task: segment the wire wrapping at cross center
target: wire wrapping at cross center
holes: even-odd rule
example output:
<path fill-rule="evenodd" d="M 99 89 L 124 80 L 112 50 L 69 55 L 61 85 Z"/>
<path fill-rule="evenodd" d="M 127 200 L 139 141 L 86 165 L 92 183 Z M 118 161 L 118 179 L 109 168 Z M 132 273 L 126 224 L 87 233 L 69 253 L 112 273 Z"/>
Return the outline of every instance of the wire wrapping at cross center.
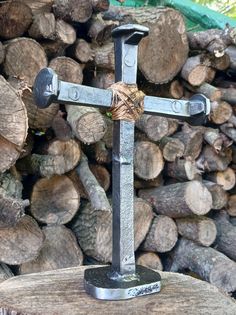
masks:
<path fill-rule="evenodd" d="M 142 114 L 144 110 L 144 98 L 145 94 L 141 91 L 138 90 L 137 85 L 128 85 L 122 82 L 118 82 L 111 85 L 109 89 L 111 89 L 113 93 L 113 96 L 111 110 L 113 120 L 120 120 L 131 121 L 133 122 L 139 119 Z"/>

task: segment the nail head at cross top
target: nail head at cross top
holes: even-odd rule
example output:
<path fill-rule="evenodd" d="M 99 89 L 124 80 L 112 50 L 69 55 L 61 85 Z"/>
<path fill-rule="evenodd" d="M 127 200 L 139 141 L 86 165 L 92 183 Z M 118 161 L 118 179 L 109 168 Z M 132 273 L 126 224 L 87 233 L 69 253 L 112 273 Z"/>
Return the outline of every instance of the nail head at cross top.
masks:
<path fill-rule="evenodd" d="M 149 28 L 141 25 L 135 24 L 125 24 L 127 25 L 122 25 L 116 28 L 112 31 L 112 37 L 115 38 L 120 38 L 124 36 L 127 37 L 124 39 L 126 44 L 134 45 L 138 45 L 141 39 L 149 34 Z"/>

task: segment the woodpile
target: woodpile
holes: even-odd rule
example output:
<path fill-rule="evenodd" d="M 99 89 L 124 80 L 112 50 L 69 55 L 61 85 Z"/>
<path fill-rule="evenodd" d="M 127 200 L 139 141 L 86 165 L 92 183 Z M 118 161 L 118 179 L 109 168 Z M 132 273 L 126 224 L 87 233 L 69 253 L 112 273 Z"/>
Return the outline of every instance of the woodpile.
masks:
<path fill-rule="evenodd" d="M 131 22 L 143 24 L 150 28 L 150 35 L 140 43 L 138 63 L 138 87 L 149 95 L 187 100 L 195 93 L 202 93 L 211 100 L 211 112 L 204 126 L 192 126 L 174 119 L 148 115 L 143 115 L 136 125 L 134 159 L 134 185 L 135 193 L 134 208 L 135 246 L 137 262 L 155 269 L 169 271 L 190 272 L 228 292 L 236 292 L 236 192 L 235 188 L 236 152 L 236 62 L 236 31 L 228 26 L 223 30 L 209 30 L 197 33 L 186 31 L 184 21 L 180 13 L 170 8 L 127 8 L 109 7 L 109 1 L 83 0 L 74 1 L 50 0 L 36 1 L 26 0 L 0 2 L 0 143 L 1 151 L 0 174 L 0 266 L 2 279 L 15 275 L 81 265 L 85 263 L 111 263 L 111 222 L 112 218 L 111 199 L 112 165 L 111 161 L 113 124 L 109 114 L 94 108 L 55 104 L 43 110 L 36 107 L 32 93 L 34 80 L 40 69 L 48 66 L 54 69 L 62 80 L 107 89 L 114 81 L 114 48 L 110 32 L 118 25 Z"/>

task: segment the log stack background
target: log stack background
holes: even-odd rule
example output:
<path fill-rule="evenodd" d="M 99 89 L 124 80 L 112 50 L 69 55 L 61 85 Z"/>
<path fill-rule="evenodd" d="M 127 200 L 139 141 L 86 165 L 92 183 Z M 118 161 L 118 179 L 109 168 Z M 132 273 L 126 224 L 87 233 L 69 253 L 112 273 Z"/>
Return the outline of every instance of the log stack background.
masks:
<path fill-rule="evenodd" d="M 211 113 L 205 125 L 196 127 L 173 119 L 143 115 L 136 125 L 134 161 L 135 213 L 135 246 L 137 263 L 159 270 L 184 272 L 212 283 L 227 292 L 232 293 L 236 292 L 236 195 L 235 186 L 236 152 L 236 118 L 235 114 L 236 96 L 236 30 L 227 26 L 225 30 L 209 30 L 202 33 L 187 32 L 181 14 L 170 8 L 133 9 L 123 8 L 109 8 L 109 1 L 83 0 L 73 1 L 51 0 L 35 1 L 0 1 L 0 144 L 1 151 L 0 170 L 0 268 L 1 280 L 17 275 L 85 264 L 102 264 L 111 262 L 111 180 L 112 122 L 109 114 L 95 109 L 54 104 L 46 110 L 36 109 L 32 94 L 32 88 L 35 77 L 40 69 L 47 66 L 52 67 L 62 80 L 103 88 L 109 87 L 114 81 L 114 56 L 111 30 L 122 23 L 133 22 L 148 25 L 151 34 L 140 43 L 138 85 L 146 94 L 177 99 L 188 99 L 195 93 L 202 93 L 211 100 Z"/>

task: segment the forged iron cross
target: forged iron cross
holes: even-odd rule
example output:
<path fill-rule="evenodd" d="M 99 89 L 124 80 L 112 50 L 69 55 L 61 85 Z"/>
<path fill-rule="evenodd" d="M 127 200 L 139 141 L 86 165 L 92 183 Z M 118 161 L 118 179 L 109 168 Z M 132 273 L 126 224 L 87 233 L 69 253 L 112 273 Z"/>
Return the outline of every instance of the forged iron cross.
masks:
<path fill-rule="evenodd" d="M 161 281 L 159 274 L 147 268 L 135 265 L 134 246 L 133 205 L 133 161 L 134 139 L 134 123 L 122 120 L 114 121 L 113 134 L 113 155 L 112 159 L 113 187 L 112 199 L 113 219 L 113 235 L 112 266 L 87 269 L 84 276 L 85 289 L 90 294 L 99 299 L 114 300 L 127 299 L 132 297 L 154 293 L 160 291 Z M 46 108 L 53 102 L 83 106 L 89 106 L 109 109 L 112 104 L 112 91 L 94 88 L 58 80 L 56 73 L 50 67 L 40 71 L 35 81 L 34 88 L 34 94 L 37 106 L 41 108 Z M 136 84 L 138 44 L 143 37 L 148 35 L 148 28 L 134 24 L 129 24 L 118 27 L 112 31 L 115 44 L 115 82 L 121 81 L 127 84 Z M 168 99 L 148 96 L 144 97 L 144 113 L 188 120 L 191 124 L 201 124 L 210 110 L 210 102 L 202 95 L 195 95 L 189 101 Z"/>

